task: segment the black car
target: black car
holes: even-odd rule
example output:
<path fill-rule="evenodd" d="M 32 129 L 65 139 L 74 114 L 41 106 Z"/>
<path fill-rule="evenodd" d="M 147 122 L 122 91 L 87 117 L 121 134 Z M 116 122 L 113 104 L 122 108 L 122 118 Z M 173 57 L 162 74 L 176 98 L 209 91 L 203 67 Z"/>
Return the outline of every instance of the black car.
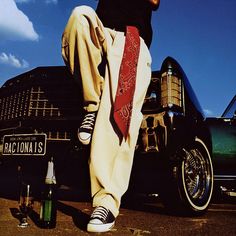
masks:
<path fill-rule="evenodd" d="M 211 134 L 199 103 L 187 78 L 180 65 L 172 57 L 167 57 L 163 62 L 160 70 L 153 72 L 151 82 L 142 109 L 144 117 L 140 128 L 138 141 L 136 146 L 134 162 L 130 183 L 129 192 L 159 193 L 163 202 L 168 209 L 194 214 L 202 214 L 207 210 L 212 196 L 213 188 L 212 141 Z M 0 162 L 1 173 L 15 165 L 15 171 L 23 168 L 23 173 L 29 173 L 30 179 L 37 178 L 39 183 L 44 179 L 47 161 L 53 156 L 55 163 L 57 177 L 59 185 L 65 190 L 65 186 L 75 187 L 79 189 L 89 189 L 89 178 L 87 161 L 89 156 L 89 147 L 84 147 L 77 141 L 77 129 L 82 118 L 81 89 L 65 67 L 40 67 L 8 80 L 0 90 L 0 127 L 1 148 Z"/>

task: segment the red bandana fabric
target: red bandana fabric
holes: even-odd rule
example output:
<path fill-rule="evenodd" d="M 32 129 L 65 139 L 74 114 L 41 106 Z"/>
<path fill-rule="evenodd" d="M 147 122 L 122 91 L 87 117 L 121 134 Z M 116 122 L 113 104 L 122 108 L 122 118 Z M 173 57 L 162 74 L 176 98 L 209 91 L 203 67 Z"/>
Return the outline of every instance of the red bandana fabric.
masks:
<path fill-rule="evenodd" d="M 132 26 L 127 26 L 125 43 L 123 56 L 120 68 L 119 74 L 119 78 L 115 101 L 114 106 L 114 112 L 113 116 L 116 123 L 124 138 L 127 139 L 130 123 L 133 105 L 133 97 L 135 89 L 136 79 L 137 66 L 138 62 L 140 47 L 140 40 L 139 33 L 137 28 Z"/>

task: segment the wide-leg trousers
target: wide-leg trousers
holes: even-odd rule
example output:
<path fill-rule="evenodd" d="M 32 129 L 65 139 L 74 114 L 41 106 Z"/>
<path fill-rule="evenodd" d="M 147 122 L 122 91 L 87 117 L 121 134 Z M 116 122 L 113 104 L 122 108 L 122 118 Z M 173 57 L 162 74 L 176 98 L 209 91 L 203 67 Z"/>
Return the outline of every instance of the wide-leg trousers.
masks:
<path fill-rule="evenodd" d="M 126 191 L 128 187 L 132 166 L 135 148 L 142 119 L 141 109 L 151 77 L 151 57 L 148 49 L 142 37 L 141 39 L 140 53 L 137 68 L 136 86 L 134 95 L 132 116 L 127 140 L 122 139 L 117 132 L 112 117 L 112 110 L 118 83 L 119 71 L 124 49 L 125 37 L 125 33 L 104 27 L 93 9 L 87 6 L 75 7 L 66 26 L 62 39 L 62 55 L 66 64 L 75 78 L 81 80 L 84 99 L 84 109 L 89 112 L 94 111 L 98 111 L 91 143 L 91 149 L 90 153 L 89 164 L 91 183 L 91 191 L 93 199 L 93 206 L 103 206 L 111 210 L 115 217 L 118 215 L 122 196 Z M 102 62 L 104 62 L 105 57 L 105 74 L 103 75 L 99 69 Z"/>

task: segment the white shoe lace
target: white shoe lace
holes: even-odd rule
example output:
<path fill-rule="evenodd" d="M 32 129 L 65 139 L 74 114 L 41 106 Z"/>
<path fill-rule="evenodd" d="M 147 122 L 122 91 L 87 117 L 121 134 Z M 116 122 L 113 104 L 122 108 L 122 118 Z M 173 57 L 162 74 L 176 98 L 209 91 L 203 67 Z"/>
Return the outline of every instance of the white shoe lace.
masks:
<path fill-rule="evenodd" d="M 92 130 L 93 128 L 96 115 L 96 113 L 89 113 L 87 114 L 86 114 L 82 123 L 80 127 L 80 128 Z"/>
<path fill-rule="evenodd" d="M 101 221 L 105 221 L 109 212 L 110 211 L 103 207 L 97 207 L 94 211 L 91 216 L 91 218 L 97 218 L 103 220 Z"/>

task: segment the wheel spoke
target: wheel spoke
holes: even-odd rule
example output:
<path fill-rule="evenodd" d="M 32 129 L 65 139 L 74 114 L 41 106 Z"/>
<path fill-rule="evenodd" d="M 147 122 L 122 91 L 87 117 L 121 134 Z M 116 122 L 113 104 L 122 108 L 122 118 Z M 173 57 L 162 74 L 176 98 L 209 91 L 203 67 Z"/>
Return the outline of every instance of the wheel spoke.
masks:
<path fill-rule="evenodd" d="M 209 179 L 209 171 L 207 168 L 207 164 L 206 164 L 203 156 L 199 150 L 197 149 L 192 149 L 188 152 L 185 148 L 184 150 L 185 154 L 184 175 L 185 182 L 188 193 L 191 199 L 199 199 L 203 197 L 206 190 L 206 186 Z"/>

